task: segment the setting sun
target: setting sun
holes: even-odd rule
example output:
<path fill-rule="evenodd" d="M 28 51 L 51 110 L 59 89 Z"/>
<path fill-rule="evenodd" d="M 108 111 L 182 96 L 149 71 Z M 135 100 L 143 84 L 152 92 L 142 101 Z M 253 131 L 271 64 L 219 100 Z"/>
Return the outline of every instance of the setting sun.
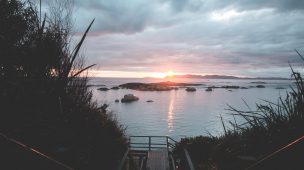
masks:
<path fill-rule="evenodd" d="M 204 169 L 208 170 L 219 169 L 225 170 L 244 169 L 272 169 L 276 170 L 299 169 L 303 168 L 304 144 L 304 71 L 302 71 L 304 60 L 304 21 L 304 4 L 304 0 L 270 0 L 265 2 L 260 0 L 146 0 L 111 0 L 0 0 L 0 158 L 0 169 L 94 169 L 116 169 L 123 170 L 142 169 L 159 170 Z"/>
<path fill-rule="evenodd" d="M 174 72 L 171 70 L 169 70 L 166 75 L 167 77 L 171 77 L 174 76 Z"/>

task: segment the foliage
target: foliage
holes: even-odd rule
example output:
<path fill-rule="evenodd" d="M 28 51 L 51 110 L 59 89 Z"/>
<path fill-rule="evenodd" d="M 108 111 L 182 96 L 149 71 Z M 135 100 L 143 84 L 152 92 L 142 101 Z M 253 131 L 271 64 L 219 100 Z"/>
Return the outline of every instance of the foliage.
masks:
<path fill-rule="evenodd" d="M 93 101 L 91 92 L 87 84 L 88 78 L 79 75 L 94 65 L 83 67 L 83 63 L 78 59 L 80 49 L 94 20 L 90 24 L 80 41 L 72 51 L 69 38 L 70 34 L 69 11 L 64 16 L 60 15 L 65 6 L 54 7 L 50 16 L 45 15 L 41 20 L 33 3 L 14 0 L 2 0 L 0 4 L 0 99 L 1 106 L 0 128 L 2 132 L 46 153 L 76 169 L 100 169 L 104 168 L 111 169 L 116 166 L 126 146 L 126 140 L 124 136 L 124 129 L 117 123 L 113 117 L 98 107 L 97 103 Z"/>
<path fill-rule="evenodd" d="M 222 121 L 225 130 L 225 134 L 219 137 L 207 136 L 203 136 L 192 138 L 186 138 L 181 140 L 175 152 L 179 155 L 182 147 L 187 147 L 197 169 L 244 169 L 256 162 L 258 160 L 301 137 L 304 133 L 304 87 L 302 75 L 299 73 L 294 71 L 291 66 L 292 76 L 295 81 L 295 87 L 291 87 L 291 92 L 287 92 L 285 98 L 280 97 L 277 103 L 266 101 L 265 104 L 257 104 L 257 111 L 242 111 L 230 106 L 228 110 L 232 111 L 232 116 L 238 116 L 245 119 L 245 123 L 239 124 L 236 122 L 230 122 L 233 128 L 229 130 Z M 301 157 L 296 151 L 291 150 L 283 155 L 285 162 L 291 162 Z M 283 169 L 287 167 L 282 167 L 280 162 L 270 165 L 276 169 Z M 293 157 L 287 157 L 288 153 Z M 296 166 L 298 164 L 293 163 L 292 166 Z M 302 59 L 304 58 L 298 53 Z"/>

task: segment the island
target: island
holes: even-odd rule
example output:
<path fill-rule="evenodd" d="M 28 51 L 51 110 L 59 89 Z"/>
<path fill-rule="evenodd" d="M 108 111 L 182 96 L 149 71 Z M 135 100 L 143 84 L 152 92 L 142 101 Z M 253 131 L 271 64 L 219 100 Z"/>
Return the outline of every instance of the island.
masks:
<path fill-rule="evenodd" d="M 290 78 L 274 77 L 241 77 L 226 75 L 201 75 L 188 74 L 184 75 L 173 75 L 167 76 L 164 78 L 169 79 L 202 79 L 236 79 L 253 80 L 290 80 Z"/>
<path fill-rule="evenodd" d="M 129 89 L 141 91 L 163 91 L 178 90 L 179 87 L 184 87 L 186 88 L 190 86 L 200 86 L 205 84 L 193 83 L 180 83 L 169 81 L 165 81 L 167 82 L 149 83 L 127 83 L 119 85 L 120 88 L 125 89 Z"/>

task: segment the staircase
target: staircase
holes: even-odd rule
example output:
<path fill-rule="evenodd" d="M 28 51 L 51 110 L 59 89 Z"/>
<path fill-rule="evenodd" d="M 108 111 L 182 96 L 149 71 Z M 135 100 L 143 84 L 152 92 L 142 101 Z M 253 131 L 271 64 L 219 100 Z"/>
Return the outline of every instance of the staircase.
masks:
<path fill-rule="evenodd" d="M 123 157 L 119 166 L 118 170 L 175 170 L 176 168 L 175 164 L 175 160 L 172 152 L 177 142 L 173 139 L 167 136 L 129 136 L 129 148 L 125 153 Z M 191 159 L 189 159 L 191 164 L 192 166 Z"/>

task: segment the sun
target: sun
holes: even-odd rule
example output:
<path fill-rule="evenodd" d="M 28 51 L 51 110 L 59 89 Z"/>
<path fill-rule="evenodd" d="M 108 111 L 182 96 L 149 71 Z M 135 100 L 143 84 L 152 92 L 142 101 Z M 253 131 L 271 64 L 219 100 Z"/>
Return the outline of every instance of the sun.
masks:
<path fill-rule="evenodd" d="M 170 70 L 166 73 L 166 77 L 173 77 L 174 76 L 174 72 L 171 70 Z"/>

